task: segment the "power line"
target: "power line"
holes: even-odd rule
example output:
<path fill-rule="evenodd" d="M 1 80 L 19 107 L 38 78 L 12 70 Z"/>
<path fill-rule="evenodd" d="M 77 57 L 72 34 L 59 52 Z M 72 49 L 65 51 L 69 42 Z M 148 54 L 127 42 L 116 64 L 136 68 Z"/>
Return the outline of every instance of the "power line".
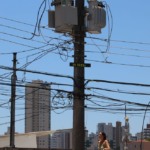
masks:
<path fill-rule="evenodd" d="M 21 71 L 25 72 L 23 71 L 30 73 L 41 74 L 51 76 L 60 77 L 72 79 L 74 78 L 68 75 L 63 75 L 51 73 L 38 71 L 29 70 L 25 69 L 20 69 L 22 68 L 18 69 L 16 67 L 16 71 Z M 6 66 L 0 66 L 0 69 L 9 70 L 14 70 L 10 67 Z"/>
<path fill-rule="evenodd" d="M 86 80 L 86 85 L 90 83 L 91 82 L 101 82 L 114 84 L 118 84 L 125 85 L 136 86 L 149 87 L 150 87 L 150 84 L 134 83 L 128 82 L 111 81 L 109 80 L 99 80 L 95 79 L 97 80 L 93 79 L 86 79 L 87 81 Z"/>
<path fill-rule="evenodd" d="M 121 103 L 122 103 L 126 104 L 124 103 L 129 104 L 140 106 L 144 107 L 148 106 L 145 104 L 133 102 L 125 100 L 117 99 L 111 97 L 98 95 L 93 94 L 90 94 L 86 96 L 93 97 L 94 97 L 107 100 L 113 101 Z"/>
<path fill-rule="evenodd" d="M 150 93 L 142 92 L 128 91 L 126 91 L 118 89 L 117 90 L 105 88 L 95 87 L 87 87 L 86 89 L 91 91 L 96 90 L 100 90 L 110 92 L 120 93 L 127 94 L 139 95 L 143 95 L 148 96 L 150 95 Z"/>

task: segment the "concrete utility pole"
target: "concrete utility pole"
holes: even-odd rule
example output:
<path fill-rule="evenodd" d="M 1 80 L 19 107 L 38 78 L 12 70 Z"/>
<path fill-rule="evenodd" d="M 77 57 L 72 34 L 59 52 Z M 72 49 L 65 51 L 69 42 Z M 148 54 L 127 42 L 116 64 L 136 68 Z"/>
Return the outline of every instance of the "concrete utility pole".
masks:
<path fill-rule="evenodd" d="M 17 78 L 16 73 L 16 61 L 17 63 L 16 57 L 17 53 L 13 53 L 13 75 L 11 77 L 11 112 L 10 116 L 11 114 L 10 125 L 10 146 L 11 148 L 15 148 L 15 105 L 16 89 L 16 82 Z"/>
<path fill-rule="evenodd" d="M 84 80 L 85 76 L 84 71 L 84 67 L 76 67 L 75 65 L 74 70 L 74 91 L 73 116 L 73 141 L 72 150 L 84 150 L 85 135 L 84 116 Z M 84 16 L 84 0 L 76 0 L 75 5 L 77 7 L 78 13 L 78 25 L 74 26 L 74 48 L 74 64 L 84 64 L 84 39 L 85 35 Z"/>
<path fill-rule="evenodd" d="M 85 93 L 84 89 L 85 83 L 84 84 L 85 76 L 85 67 L 90 67 L 90 64 L 85 64 L 84 61 L 84 44 L 85 44 L 84 40 L 86 32 L 97 34 L 101 33 L 101 28 L 103 28 L 106 24 L 106 13 L 104 9 L 104 5 L 96 0 L 88 0 L 89 7 L 88 8 L 84 7 L 84 0 L 54 0 L 53 1 L 50 5 L 55 6 L 55 11 L 52 10 L 48 11 L 48 26 L 51 28 L 55 28 L 55 32 L 62 33 L 70 33 L 72 36 L 74 40 L 74 62 L 69 65 L 74 67 L 74 88 L 73 92 L 74 96 L 73 103 L 73 128 L 72 149 L 75 150 L 84 150 L 85 140 L 85 129 L 84 120 L 85 120 L 84 116 L 85 110 L 84 112 L 85 102 Z M 75 1 L 75 7 L 74 5 L 74 1 Z"/>

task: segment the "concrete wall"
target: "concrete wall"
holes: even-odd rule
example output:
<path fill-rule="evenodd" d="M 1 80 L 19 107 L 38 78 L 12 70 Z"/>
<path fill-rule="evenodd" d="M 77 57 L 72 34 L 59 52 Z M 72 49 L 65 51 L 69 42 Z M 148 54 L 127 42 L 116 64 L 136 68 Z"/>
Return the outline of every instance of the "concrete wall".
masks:
<path fill-rule="evenodd" d="M 52 149 L 48 148 L 50 149 L 44 148 L 16 148 L 4 147 L 5 148 L 0 148 L 0 150 L 72 150 L 70 149 Z"/>

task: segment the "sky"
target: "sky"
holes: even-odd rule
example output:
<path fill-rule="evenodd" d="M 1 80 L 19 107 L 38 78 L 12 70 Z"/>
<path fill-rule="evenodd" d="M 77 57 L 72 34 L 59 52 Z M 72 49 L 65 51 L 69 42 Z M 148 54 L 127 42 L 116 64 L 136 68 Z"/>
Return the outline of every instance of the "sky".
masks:
<path fill-rule="evenodd" d="M 144 128 L 150 121 L 150 115 L 148 108 L 150 100 L 150 44 L 150 29 L 150 20 L 149 16 L 150 12 L 150 1 L 146 0 L 142 1 L 132 0 L 114 0 L 116 1 L 106 0 L 104 4 L 107 4 L 107 16 L 106 27 L 102 29 L 100 34 L 94 34 L 86 33 L 85 42 L 85 62 L 91 64 L 91 67 L 85 68 L 85 77 L 86 81 L 92 80 L 86 86 L 85 94 L 90 94 L 90 97 L 86 97 L 85 102 L 87 109 L 85 109 L 85 125 L 89 132 L 97 132 L 97 123 L 107 123 L 111 122 L 115 126 L 116 121 L 121 121 L 124 126 L 125 110 L 125 104 L 126 106 L 126 114 L 129 118 L 130 130 L 133 135 L 142 130 L 143 120 L 144 120 Z M 72 106 L 73 100 L 66 98 L 67 94 L 63 92 L 61 93 L 65 98 L 55 98 L 59 90 L 73 91 L 73 81 L 67 76 L 73 76 L 73 68 L 69 65 L 73 60 L 73 38 L 68 34 L 55 33 L 54 28 L 48 28 L 48 10 L 55 10 L 51 5 L 51 0 L 47 1 L 45 10 L 43 4 L 39 12 L 39 8 L 43 1 L 41 0 L 11 0 L 1 0 L 0 3 L 0 84 L 0 135 L 7 131 L 7 127 L 10 126 L 10 96 L 11 91 L 10 82 L 12 71 L 6 69 L 13 66 L 13 53 L 17 52 L 17 68 L 21 68 L 25 70 L 40 71 L 38 72 L 53 74 L 54 76 L 42 75 L 38 73 L 30 73 L 23 71 L 17 72 L 17 84 L 25 85 L 25 84 L 39 79 L 45 82 L 52 83 L 51 88 L 53 89 L 51 97 L 53 110 L 51 113 L 51 128 L 52 130 L 72 128 L 72 119 L 73 115 Z M 17 86 L 16 115 L 16 132 L 24 133 L 24 88 Z M 71 106 L 64 109 L 53 109 L 56 107 L 61 107 L 63 106 Z M 39 29 L 36 25 L 40 19 L 40 16 L 42 17 Z M 88 6 L 87 1 L 85 1 L 85 6 Z M 61 75 L 60 77 L 56 77 L 57 74 Z M 65 86 L 64 84 L 72 85 L 70 86 Z M 146 112 L 145 119 L 144 118 L 144 113 Z M 36 35 L 32 36 L 34 32 Z M 110 36 L 110 31 L 112 31 Z"/>

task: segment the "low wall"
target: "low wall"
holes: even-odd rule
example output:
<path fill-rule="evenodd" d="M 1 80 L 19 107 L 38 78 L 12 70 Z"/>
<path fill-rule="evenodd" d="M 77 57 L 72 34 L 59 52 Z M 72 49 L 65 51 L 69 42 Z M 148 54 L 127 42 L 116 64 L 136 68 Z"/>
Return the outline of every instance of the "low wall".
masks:
<path fill-rule="evenodd" d="M 0 150 L 72 150 L 70 149 L 61 149 L 47 148 L 16 148 L 6 147 L 2 147 L 4 148 L 0 148 Z"/>

